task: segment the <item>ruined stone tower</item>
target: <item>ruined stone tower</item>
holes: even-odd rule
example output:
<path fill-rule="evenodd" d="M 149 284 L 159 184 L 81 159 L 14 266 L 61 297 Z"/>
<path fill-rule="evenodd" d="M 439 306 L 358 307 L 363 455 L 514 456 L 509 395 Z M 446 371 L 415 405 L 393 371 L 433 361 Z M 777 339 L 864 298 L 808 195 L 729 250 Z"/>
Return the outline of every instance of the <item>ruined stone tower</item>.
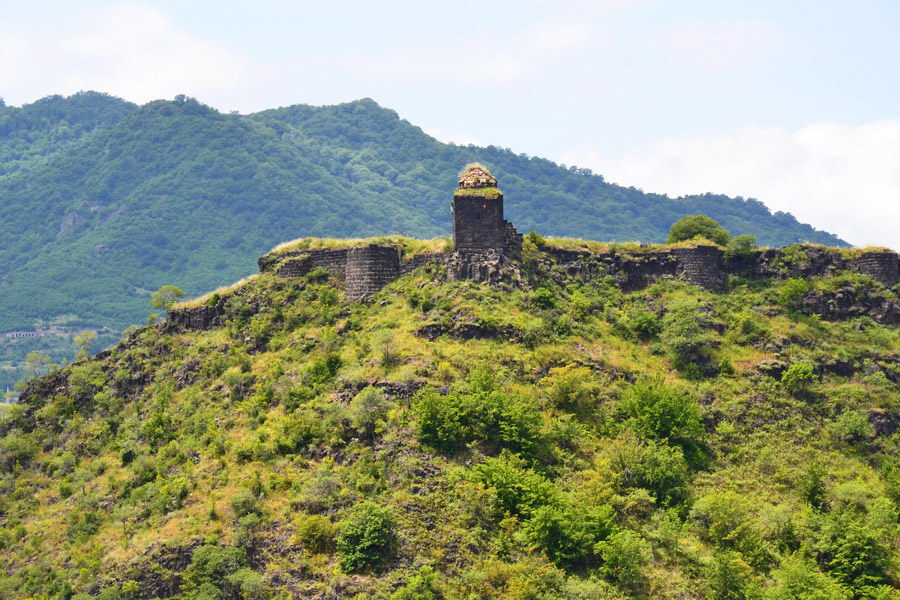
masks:
<path fill-rule="evenodd" d="M 503 207 L 503 196 L 497 185 L 497 180 L 481 164 L 470 164 L 463 170 L 452 202 L 454 250 L 462 252 L 487 250 L 492 249 L 514 251 L 521 248 L 521 236 L 508 221 L 504 220 Z"/>

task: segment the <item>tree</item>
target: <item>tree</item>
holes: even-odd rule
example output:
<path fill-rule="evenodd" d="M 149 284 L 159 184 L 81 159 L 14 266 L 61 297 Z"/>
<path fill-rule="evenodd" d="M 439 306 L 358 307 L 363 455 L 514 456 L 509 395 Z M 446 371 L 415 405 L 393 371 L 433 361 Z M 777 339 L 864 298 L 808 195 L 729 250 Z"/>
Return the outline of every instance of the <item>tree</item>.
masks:
<path fill-rule="evenodd" d="M 669 244 L 697 238 L 705 238 L 721 246 L 725 246 L 731 238 L 730 233 L 719 225 L 716 221 L 707 216 L 698 214 L 684 217 L 672 225 L 666 241 Z"/>
<path fill-rule="evenodd" d="M 185 292 L 176 286 L 170 285 L 164 285 L 156 291 L 152 293 L 150 301 L 151 308 L 164 310 L 168 313 L 171 307 L 178 299 L 185 296 Z"/>
<path fill-rule="evenodd" d="M 91 344 L 95 341 L 97 336 L 95 332 L 91 331 L 86 331 L 75 337 L 73 340 L 74 345 L 77 351 L 76 358 L 77 361 L 83 360 L 89 357 L 91 353 Z"/>
<path fill-rule="evenodd" d="M 34 350 L 26 356 L 25 365 L 26 372 L 33 378 L 37 377 L 43 374 L 51 360 L 49 355 L 38 350 Z"/>

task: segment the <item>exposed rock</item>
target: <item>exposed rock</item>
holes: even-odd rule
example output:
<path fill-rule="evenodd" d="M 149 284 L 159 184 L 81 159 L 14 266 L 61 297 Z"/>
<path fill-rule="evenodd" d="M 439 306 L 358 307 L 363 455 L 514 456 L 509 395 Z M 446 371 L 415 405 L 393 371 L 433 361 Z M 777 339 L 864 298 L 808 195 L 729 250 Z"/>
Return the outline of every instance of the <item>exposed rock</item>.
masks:
<path fill-rule="evenodd" d="M 833 292 L 811 291 L 801 300 L 801 311 L 806 314 L 819 314 L 822 319 L 830 321 L 845 320 L 865 316 L 872 318 L 876 322 L 889 325 L 900 325 L 900 306 L 890 299 L 865 288 L 856 288 L 852 286 L 845 286 Z"/>

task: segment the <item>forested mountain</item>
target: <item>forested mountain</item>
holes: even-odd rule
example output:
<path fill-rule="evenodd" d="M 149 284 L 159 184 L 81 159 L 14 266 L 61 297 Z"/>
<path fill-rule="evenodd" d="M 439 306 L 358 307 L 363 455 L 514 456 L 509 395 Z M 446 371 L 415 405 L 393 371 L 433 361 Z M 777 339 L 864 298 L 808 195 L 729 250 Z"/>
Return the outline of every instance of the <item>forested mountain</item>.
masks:
<path fill-rule="evenodd" d="M 520 259 L 505 264 L 498 285 L 453 280 L 446 264 L 430 263 L 400 277 L 363 302 L 348 302 L 342 282 L 323 268 L 283 280 L 274 268 L 226 290 L 173 307 L 168 321 L 133 332 L 114 348 L 29 381 L 18 404 L 0 406 L 0 597 L 12 600 L 278 600 L 295 599 L 422 600 L 896 600 L 900 576 L 900 422 L 899 291 L 847 269 L 822 277 L 792 277 L 821 248 L 792 248 L 776 262 L 784 275 L 760 280 L 731 277 L 725 290 L 711 292 L 668 277 L 628 292 L 615 277 L 560 261 L 526 237 Z M 429 246 L 412 240 L 393 240 L 405 249 Z M 842 309 L 822 317 L 821 300 Z"/>
<path fill-rule="evenodd" d="M 753 233 L 761 244 L 780 245 L 803 240 L 840 245 L 836 237 L 801 224 L 788 214 L 772 214 L 758 201 L 707 195 L 673 199 L 606 183 L 601 176 L 493 147 L 461 147 L 438 142 L 390 111 L 367 99 L 335 106 L 292 106 L 249 115 L 223 114 L 189 98 L 152 102 L 140 107 L 106 95 L 88 92 L 66 98 L 55 96 L 19 108 L 0 106 L 0 331 L 23 329 L 66 315 L 69 323 L 87 327 L 109 326 L 118 329 L 146 318 L 148 293 L 164 284 L 175 284 L 194 294 L 224 284 L 253 269 L 253 259 L 279 242 L 303 236 L 354 236 L 402 234 L 424 237 L 448 235 L 450 227 L 449 200 L 460 167 L 475 160 L 488 164 L 503 183 L 508 217 L 521 230 L 612 241 L 662 241 L 672 222 L 685 214 L 705 212 L 736 234 Z"/>

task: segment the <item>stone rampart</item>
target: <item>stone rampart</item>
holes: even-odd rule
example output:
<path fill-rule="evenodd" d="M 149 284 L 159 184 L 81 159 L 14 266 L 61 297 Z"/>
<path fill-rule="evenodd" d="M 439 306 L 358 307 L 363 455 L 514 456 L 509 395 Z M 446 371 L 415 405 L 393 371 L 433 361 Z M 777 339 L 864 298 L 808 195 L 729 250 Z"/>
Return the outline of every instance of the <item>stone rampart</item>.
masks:
<path fill-rule="evenodd" d="M 897 253 L 886 251 L 863 252 L 854 262 L 854 267 L 858 272 L 871 278 L 888 287 L 895 285 L 900 275 L 900 265 Z"/>
<path fill-rule="evenodd" d="M 688 283 L 710 290 L 720 289 L 724 283 L 725 275 L 723 268 L 723 251 L 715 246 L 700 245 L 692 247 L 676 247 L 671 249 L 671 253 L 676 257 L 677 263 L 676 273 Z"/>
<path fill-rule="evenodd" d="M 364 247 L 357 247 L 349 249 L 346 256 L 345 281 L 345 288 L 348 300 L 358 301 L 376 292 L 400 276 L 400 250 L 395 246 L 381 246 L 372 244 Z"/>

